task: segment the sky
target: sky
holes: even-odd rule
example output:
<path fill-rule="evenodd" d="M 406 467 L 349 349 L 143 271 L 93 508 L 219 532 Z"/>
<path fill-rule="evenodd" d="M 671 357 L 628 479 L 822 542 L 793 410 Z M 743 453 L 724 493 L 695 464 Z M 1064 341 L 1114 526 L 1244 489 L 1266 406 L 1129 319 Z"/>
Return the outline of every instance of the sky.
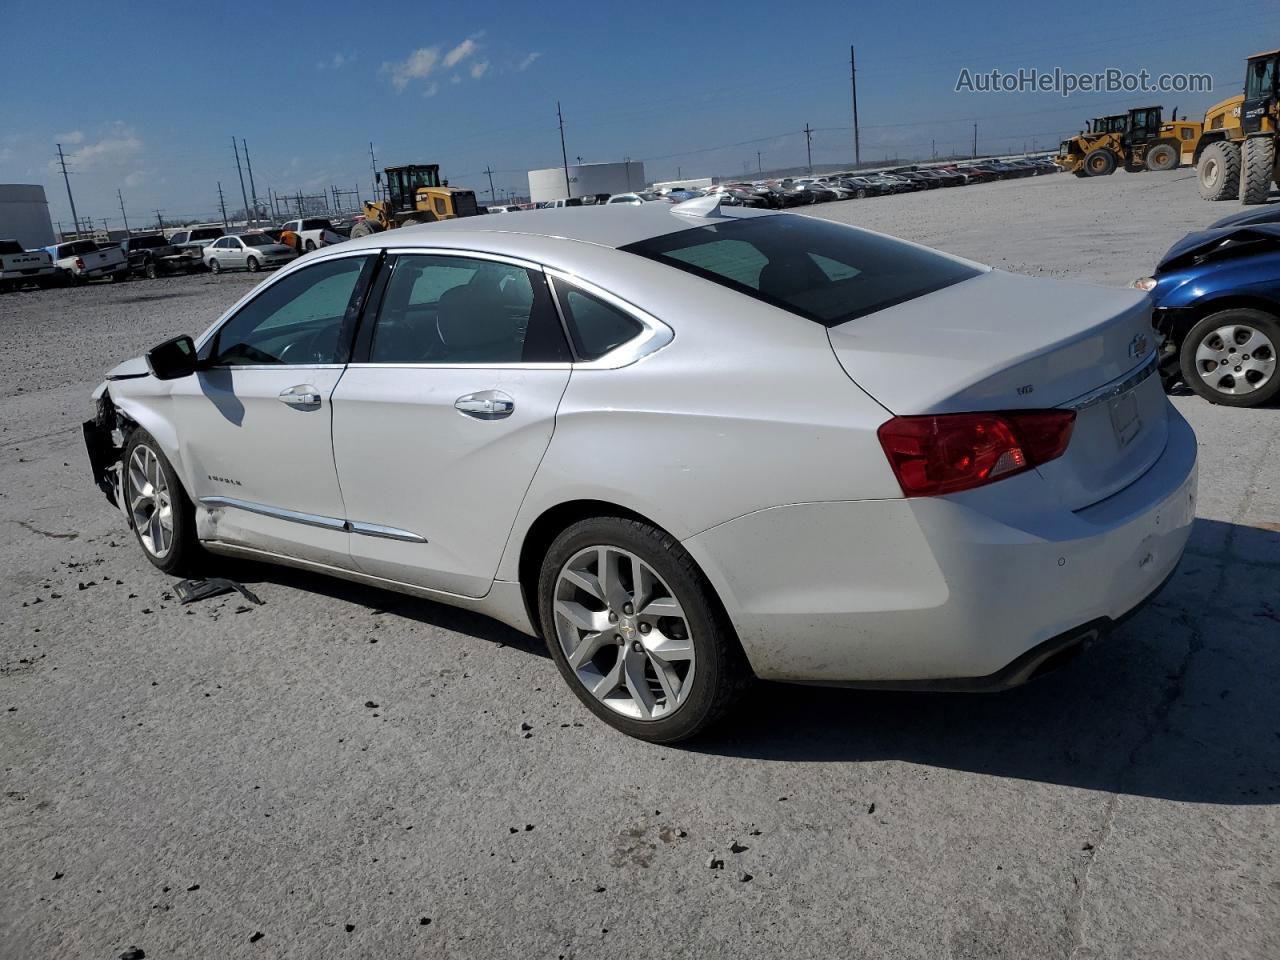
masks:
<path fill-rule="evenodd" d="M 120 192 L 132 225 L 217 212 L 219 181 L 231 211 L 243 205 L 231 139 L 247 141 L 258 194 L 371 189 L 370 142 L 378 165 L 435 161 L 452 185 L 471 187 L 487 203 L 490 167 L 496 192 L 527 193 L 527 170 L 561 164 L 557 103 L 561 103 L 569 162 L 643 160 L 649 181 L 805 165 L 807 123 L 814 163 L 848 163 L 853 156 L 849 46 L 857 48 L 859 121 L 863 162 L 892 155 L 917 159 L 971 149 L 975 122 L 982 153 L 1052 148 L 1092 116 L 1155 102 L 1199 120 L 1208 104 L 1240 92 L 1245 56 L 1280 45 L 1280 5 L 1273 0 L 1220 0 L 1206 30 L 1203 0 L 1164 0 L 1159 4 L 1071 4 L 1002 0 L 917 0 L 912 4 L 831 2 L 638 3 L 375 3 L 309 2 L 169 3 L 0 0 L 0 182 L 44 184 L 53 220 L 71 221 L 55 145 L 63 145 L 79 215 L 121 226 Z M 1055 68 L 1081 73 L 1107 69 L 1210 73 L 1214 92 L 1194 94 L 957 93 L 959 72 Z"/>

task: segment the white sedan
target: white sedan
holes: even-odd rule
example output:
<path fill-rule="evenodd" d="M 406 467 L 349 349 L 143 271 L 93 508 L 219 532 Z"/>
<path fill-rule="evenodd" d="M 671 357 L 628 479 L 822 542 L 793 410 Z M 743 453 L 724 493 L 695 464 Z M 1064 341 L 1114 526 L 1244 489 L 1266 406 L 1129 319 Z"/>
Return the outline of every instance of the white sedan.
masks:
<path fill-rule="evenodd" d="M 201 552 L 285 564 L 484 612 L 545 640 L 566 682 L 595 715 L 630 735 L 667 743 L 694 734 L 722 715 L 751 678 L 909 689 L 995 690 L 1018 684 L 1064 661 L 1154 594 L 1178 565 L 1194 515 L 1196 437 L 1161 391 L 1148 299 L 1138 292 L 1013 275 L 867 231 L 796 215 L 719 208 L 709 196 L 680 205 L 526 212 L 516 234 L 491 218 L 468 218 L 373 235 L 302 259 L 253 289 L 195 340 L 182 336 L 114 369 L 100 388 L 85 434 L 96 480 L 120 505 L 148 560 L 170 574 L 186 570 Z"/>

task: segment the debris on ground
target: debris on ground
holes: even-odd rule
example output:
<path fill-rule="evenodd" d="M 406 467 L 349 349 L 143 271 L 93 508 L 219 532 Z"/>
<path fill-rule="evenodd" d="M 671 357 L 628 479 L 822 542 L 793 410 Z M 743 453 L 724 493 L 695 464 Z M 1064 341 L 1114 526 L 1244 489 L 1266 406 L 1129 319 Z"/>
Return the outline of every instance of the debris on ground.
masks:
<path fill-rule="evenodd" d="M 255 605 L 262 605 L 263 601 L 254 593 L 238 582 L 225 578 L 210 578 L 206 579 L 191 579 L 178 582 L 174 588 L 182 605 L 236 591 Z"/>
<path fill-rule="evenodd" d="M 145 960 L 146 955 L 144 950 L 135 946 L 131 946 L 119 955 L 119 960 Z"/>
<path fill-rule="evenodd" d="M 741 853 L 747 851 L 749 847 L 738 842 L 735 841 L 731 843 L 730 850 L 734 853 Z"/>
<path fill-rule="evenodd" d="M 710 870 L 719 870 L 724 868 L 724 860 L 716 857 L 713 855 L 708 858 L 706 865 Z"/>
<path fill-rule="evenodd" d="M 251 943 L 255 943 L 264 937 L 264 935 L 261 931 L 257 931 L 250 936 L 249 940 Z"/>
<path fill-rule="evenodd" d="M 753 875 L 747 872 L 741 872 L 738 877 L 740 882 L 749 882 L 753 879 Z"/>

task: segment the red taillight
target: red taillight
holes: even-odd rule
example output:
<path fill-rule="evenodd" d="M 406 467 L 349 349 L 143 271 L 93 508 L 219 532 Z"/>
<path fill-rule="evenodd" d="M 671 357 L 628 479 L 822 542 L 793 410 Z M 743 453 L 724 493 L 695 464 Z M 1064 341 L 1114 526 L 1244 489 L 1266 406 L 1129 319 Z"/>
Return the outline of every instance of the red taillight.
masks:
<path fill-rule="evenodd" d="M 1032 468 L 1061 456 L 1068 446 L 1075 419 L 1074 411 L 1040 410 L 991 413 L 971 413 L 928 416 L 896 417 L 881 425 L 877 434 L 903 491 L 909 497 L 945 494 L 973 488 Z"/>
<path fill-rule="evenodd" d="M 74 262 L 76 268 L 82 270 L 85 268 L 85 264 L 83 258 L 77 257 Z"/>

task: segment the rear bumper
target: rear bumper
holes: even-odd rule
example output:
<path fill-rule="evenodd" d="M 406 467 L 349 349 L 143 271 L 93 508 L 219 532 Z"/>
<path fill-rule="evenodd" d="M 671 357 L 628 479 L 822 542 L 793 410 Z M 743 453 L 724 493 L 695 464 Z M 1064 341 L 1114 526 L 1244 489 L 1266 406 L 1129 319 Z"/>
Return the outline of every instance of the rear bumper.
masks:
<path fill-rule="evenodd" d="M 8 270 L 0 270 L 0 281 L 34 282 L 43 279 L 49 279 L 56 275 L 56 268 L 51 264 L 46 266 Z"/>
<path fill-rule="evenodd" d="M 1044 482 L 1034 471 L 1000 482 L 1000 497 L 953 497 L 796 504 L 760 511 L 713 528 L 684 541 L 722 598 L 755 672 L 762 678 L 822 684 L 944 689 L 1000 689 L 1024 681 L 1055 654 L 1098 637 L 1151 596 L 1178 566 L 1193 521 L 1197 474 L 1195 433 L 1171 410 L 1165 452 L 1140 479 L 1106 500 L 1080 511 L 1032 509 Z"/>

